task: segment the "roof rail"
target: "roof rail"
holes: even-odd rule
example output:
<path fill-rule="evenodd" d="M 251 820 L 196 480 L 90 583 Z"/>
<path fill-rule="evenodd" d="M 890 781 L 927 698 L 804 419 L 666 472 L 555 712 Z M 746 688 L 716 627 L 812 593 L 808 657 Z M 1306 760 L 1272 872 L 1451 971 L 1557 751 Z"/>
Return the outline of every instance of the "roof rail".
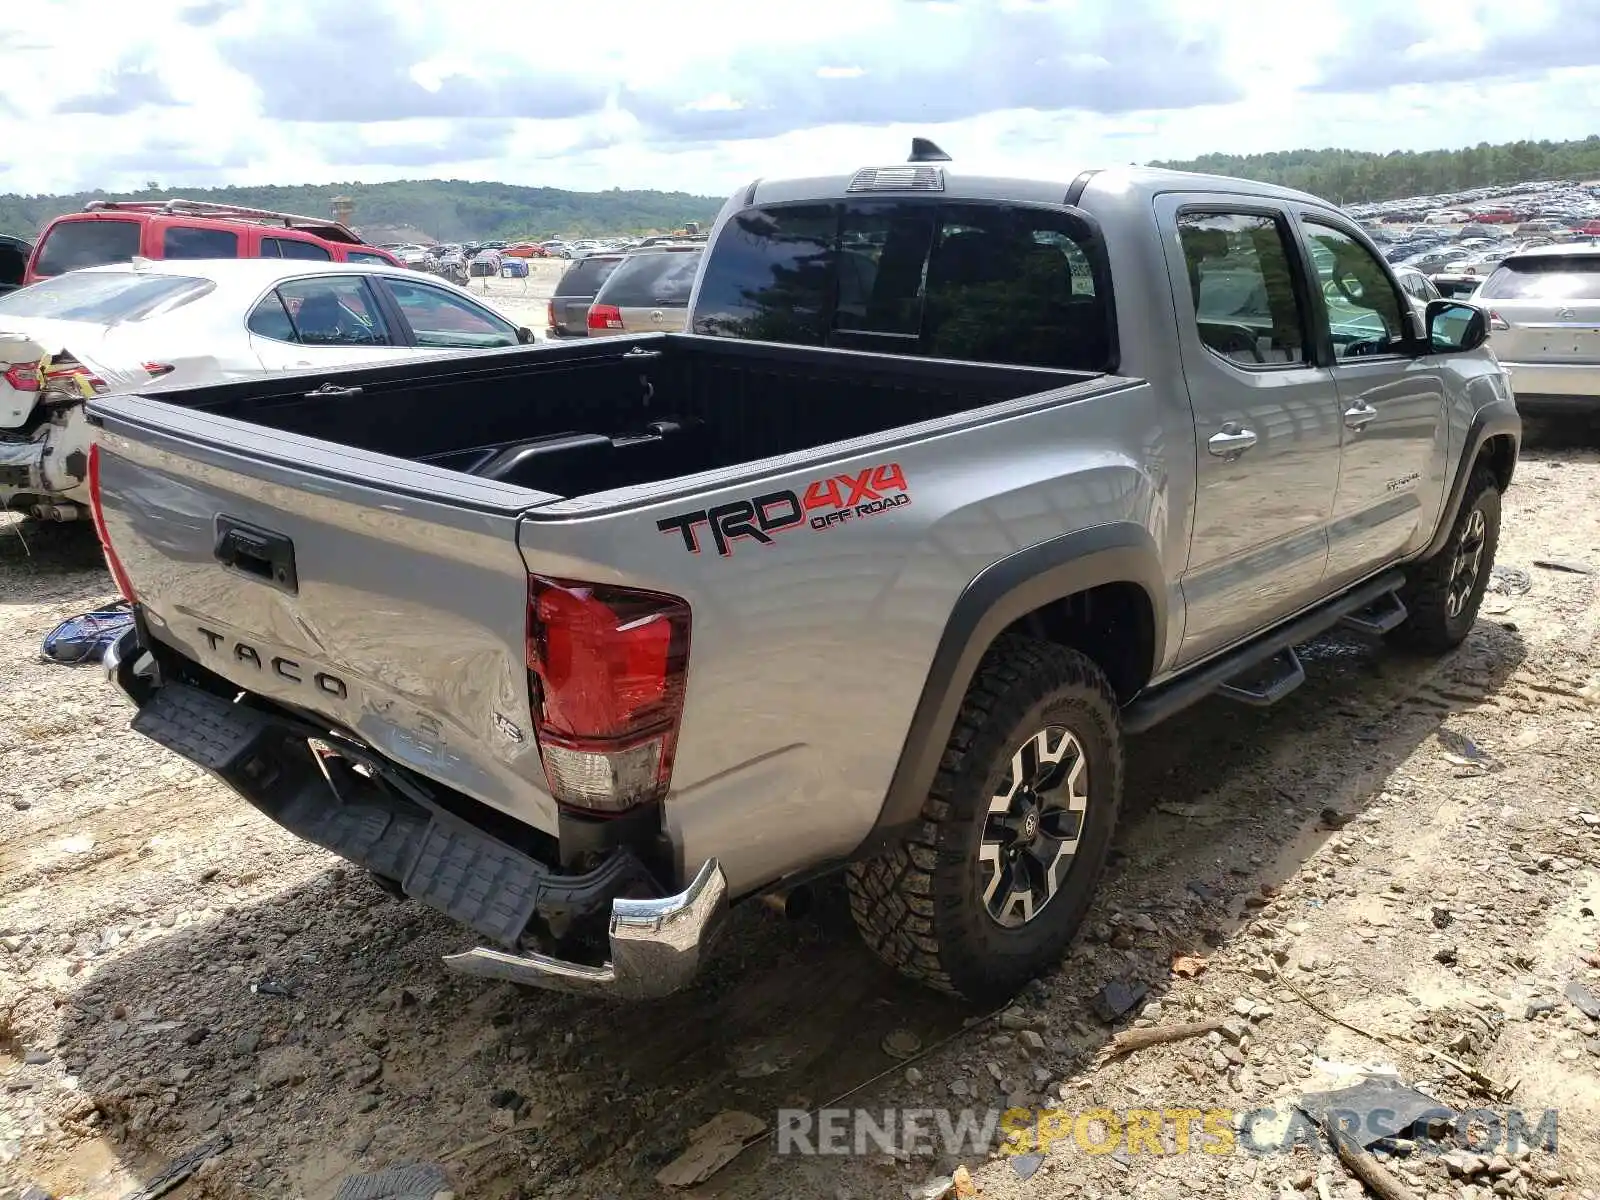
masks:
<path fill-rule="evenodd" d="M 164 200 L 146 201 L 89 201 L 83 209 L 90 212 L 109 211 L 143 213 L 158 215 L 204 217 L 281 224 L 285 227 L 303 230 L 332 241 L 362 244 L 362 238 L 338 220 L 247 207 L 177 198 Z"/>

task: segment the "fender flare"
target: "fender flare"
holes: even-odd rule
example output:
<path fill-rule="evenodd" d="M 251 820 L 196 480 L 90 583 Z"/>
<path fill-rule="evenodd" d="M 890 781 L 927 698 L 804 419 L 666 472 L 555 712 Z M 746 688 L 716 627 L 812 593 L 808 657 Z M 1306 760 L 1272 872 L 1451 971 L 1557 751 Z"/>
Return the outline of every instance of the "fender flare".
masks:
<path fill-rule="evenodd" d="M 1520 450 L 1522 422 L 1513 398 L 1495 399 L 1480 408 L 1473 417 L 1436 530 L 1426 547 L 1415 557 L 1419 560 L 1430 558 L 1441 551 L 1453 527 L 1468 483 L 1479 454 L 1490 439 L 1501 436 L 1510 436 L 1514 442 L 1513 465 Z"/>
<path fill-rule="evenodd" d="M 902 835 L 920 816 L 965 694 L 983 656 L 999 634 L 1019 618 L 1049 603 L 1105 584 L 1131 582 L 1145 591 L 1152 608 L 1154 632 L 1152 658 L 1159 658 L 1166 628 L 1167 588 L 1156 543 L 1147 528 L 1132 522 L 1115 522 L 1056 537 L 1007 556 L 988 566 L 965 587 L 953 606 L 931 664 L 880 813 L 870 833 L 852 857 L 869 857 Z"/>

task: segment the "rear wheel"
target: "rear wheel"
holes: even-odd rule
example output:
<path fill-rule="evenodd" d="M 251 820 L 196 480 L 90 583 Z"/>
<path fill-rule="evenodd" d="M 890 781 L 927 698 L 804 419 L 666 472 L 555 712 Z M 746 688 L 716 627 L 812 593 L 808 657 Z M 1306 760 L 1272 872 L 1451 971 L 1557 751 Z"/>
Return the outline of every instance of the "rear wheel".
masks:
<path fill-rule="evenodd" d="M 1443 653 L 1460 644 L 1473 627 L 1490 577 L 1497 548 L 1501 516 L 1501 494 L 1493 472 L 1480 465 L 1470 479 L 1448 540 L 1436 555 L 1408 570 L 1408 581 L 1400 594 L 1409 616 L 1390 636 L 1396 643 L 1426 653 Z"/>
<path fill-rule="evenodd" d="M 1117 701 L 1099 668 L 1086 655 L 1048 643 L 1008 636 L 990 650 L 969 689 L 916 831 L 881 857 L 853 865 L 848 877 L 852 914 L 869 947 L 901 972 L 931 986 L 982 1001 L 1008 996 L 1059 959 L 1083 918 L 1106 858 L 1120 800 L 1122 765 Z"/>

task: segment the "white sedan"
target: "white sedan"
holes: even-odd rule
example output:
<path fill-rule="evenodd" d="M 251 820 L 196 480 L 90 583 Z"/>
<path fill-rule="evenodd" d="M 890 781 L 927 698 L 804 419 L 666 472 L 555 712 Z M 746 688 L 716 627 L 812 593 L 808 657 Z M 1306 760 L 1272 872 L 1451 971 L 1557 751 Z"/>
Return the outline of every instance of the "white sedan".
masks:
<path fill-rule="evenodd" d="M 75 271 L 0 296 L 0 510 L 19 509 L 47 519 L 78 520 L 87 501 L 86 460 L 91 434 L 83 409 L 86 398 L 104 392 L 136 389 L 154 379 L 204 382 L 295 370 L 376 362 L 409 356 L 509 347 L 535 338 L 461 288 L 396 267 L 274 259 L 235 260 L 142 260 Z"/>

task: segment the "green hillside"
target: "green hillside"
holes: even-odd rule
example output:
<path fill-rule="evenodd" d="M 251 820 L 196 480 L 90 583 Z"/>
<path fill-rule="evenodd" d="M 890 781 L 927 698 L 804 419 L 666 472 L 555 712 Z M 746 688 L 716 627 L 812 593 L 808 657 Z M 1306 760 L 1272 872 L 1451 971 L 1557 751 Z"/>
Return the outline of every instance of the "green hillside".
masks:
<path fill-rule="evenodd" d="M 95 192 L 56 196 L 0 195 L 0 232 L 32 238 L 52 216 L 79 209 L 93 199 L 145 199 L 178 195 L 191 199 L 323 216 L 329 214 L 332 197 L 350 196 L 356 204 L 353 222 L 357 227 L 413 226 L 441 240 L 471 240 L 523 236 L 556 237 L 670 231 L 689 219 L 708 224 L 719 208 L 722 199 L 670 192 L 613 190 L 593 193 L 458 180 L 415 180 L 390 183 L 206 188 L 152 188 L 130 193 Z"/>
<path fill-rule="evenodd" d="M 1526 141 L 1494 145 L 1483 143 L 1462 149 L 1380 154 L 1338 149 L 1311 150 L 1307 149 L 1251 155 L 1208 154 L 1194 160 L 1157 162 L 1155 166 L 1233 176 L 1296 188 L 1345 204 L 1410 197 L 1539 180 L 1583 180 L 1600 178 L 1600 134 L 1574 142 Z"/>

